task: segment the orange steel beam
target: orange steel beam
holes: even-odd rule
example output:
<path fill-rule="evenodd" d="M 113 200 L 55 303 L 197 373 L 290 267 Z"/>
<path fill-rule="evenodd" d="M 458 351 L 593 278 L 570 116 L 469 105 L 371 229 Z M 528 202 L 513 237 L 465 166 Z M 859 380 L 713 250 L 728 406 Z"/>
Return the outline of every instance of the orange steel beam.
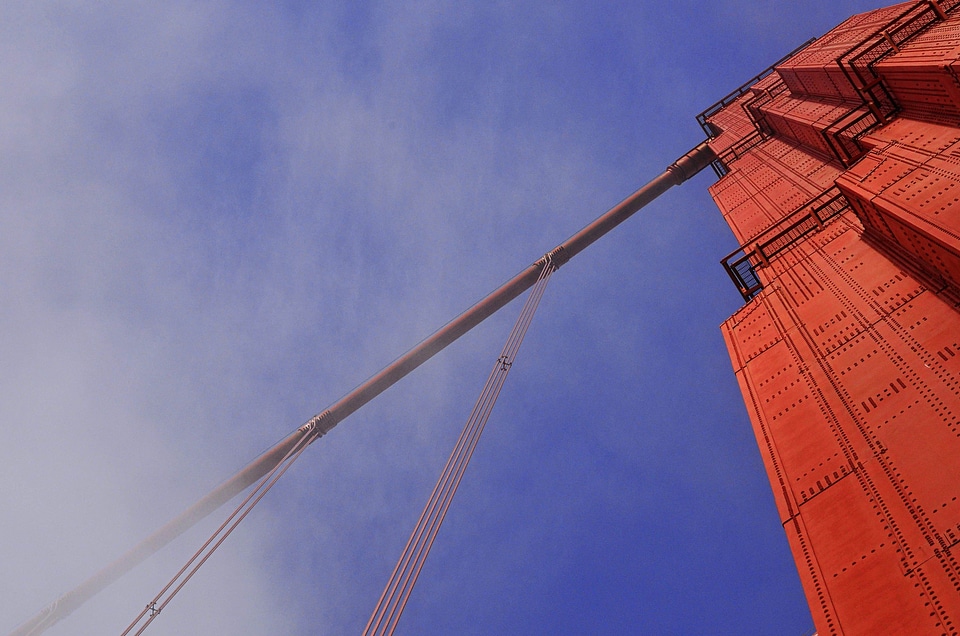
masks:
<path fill-rule="evenodd" d="M 537 261 L 322 412 L 311 419 L 171 521 L 112 563 L 55 601 L 35 616 L 12 632 L 8 636 L 36 636 L 69 614 L 131 569 L 271 471 L 303 436 L 312 436 L 311 442 L 327 433 L 340 422 L 528 289 L 536 282 L 545 259 L 551 259 L 557 268 L 673 186 L 681 184 L 718 158 L 704 141 L 670 165 L 665 171 Z"/>

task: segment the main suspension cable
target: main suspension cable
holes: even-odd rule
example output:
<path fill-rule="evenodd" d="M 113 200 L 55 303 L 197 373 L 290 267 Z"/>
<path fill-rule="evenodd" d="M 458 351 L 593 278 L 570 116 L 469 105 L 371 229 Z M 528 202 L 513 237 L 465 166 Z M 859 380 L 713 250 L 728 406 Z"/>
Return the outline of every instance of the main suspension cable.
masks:
<path fill-rule="evenodd" d="M 331 430 L 346 418 L 534 285 L 542 270 L 543 258 L 526 268 L 343 397 L 259 456 L 237 473 L 212 490 L 193 505 L 115 560 L 58 598 L 11 632 L 8 636 L 38 636 L 81 606 L 90 599 L 224 504 L 260 480 L 306 435 L 311 443 Z M 552 250 L 546 259 L 556 268 L 562 265 L 673 186 L 681 184 L 718 159 L 708 142 L 703 142 L 669 166 L 659 175 Z"/>
<path fill-rule="evenodd" d="M 542 270 L 527 299 L 502 351 L 491 372 L 431 495 L 363 632 L 364 636 L 388 635 L 393 633 L 455 494 L 525 335 L 551 275 L 557 268 L 549 257 L 544 259 Z"/>

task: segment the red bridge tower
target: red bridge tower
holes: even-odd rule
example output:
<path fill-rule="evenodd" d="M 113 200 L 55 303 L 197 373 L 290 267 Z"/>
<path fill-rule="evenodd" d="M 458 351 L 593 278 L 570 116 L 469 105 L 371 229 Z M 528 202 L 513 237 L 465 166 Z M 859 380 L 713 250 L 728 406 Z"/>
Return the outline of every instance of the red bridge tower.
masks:
<path fill-rule="evenodd" d="M 698 117 L 719 159 L 713 165 L 720 178 L 710 192 L 742 246 L 723 261 L 747 303 L 721 326 L 819 634 L 960 634 L 960 239 L 960 0 L 923 0 L 856 15 L 762 73 Z"/>

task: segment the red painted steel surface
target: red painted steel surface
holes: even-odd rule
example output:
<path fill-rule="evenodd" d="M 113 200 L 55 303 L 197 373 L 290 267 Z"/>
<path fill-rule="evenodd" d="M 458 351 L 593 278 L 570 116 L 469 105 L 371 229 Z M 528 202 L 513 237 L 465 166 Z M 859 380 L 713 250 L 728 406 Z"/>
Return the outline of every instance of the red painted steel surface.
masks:
<path fill-rule="evenodd" d="M 876 71 L 889 87 L 895 100 L 904 110 L 905 115 L 950 123 L 960 123 L 960 83 L 957 78 L 957 73 L 960 69 L 960 15 L 953 13 L 949 20 L 931 27 L 905 44 L 897 54 L 876 63 Z"/>
<path fill-rule="evenodd" d="M 960 129 L 902 118 L 871 135 L 870 142 L 875 148 L 836 182 L 858 210 L 863 221 L 876 234 L 893 243 L 920 263 L 934 279 L 943 279 L 954 286 L 960 286 Z"/>
<path fill-rule="evenodd" d="M 839 167 L 828 164 L 820 157 L 789 140 L 775 138 L 764 143 L 736 162 L 731 173 L 710 187 L 710 191 L 738 239 L 745 243 L 779 221 L 830 186 L 840 172 Z"/>
<path fill-rule="evenodd" d="M 725 162 L 726 173 L 709 191 L 746 252 L 791 221 L 834 184 L 850 204 L 843 213 L 794 238 L 788 232 L 774 255 L 751 258 L 764 289 L 721 326 L 771 484 L 777 506 L 819 634 L 960 634 L 960 291 L 960 82 L 960 9 L 915 1 L 853 17 L 795 56 L 710 120 L 725 132 L 711 143 Z M 850 51 L 868 51 L 876 63 L 859 69 L 894 99 L 886 104 L 849 82 L 836 60 Z M 843 131 L 829 123 L 840 116 L 860 121 Z M 753 135 L 757 137 L 741 153 L 722 154 Z M 896 48 L 878 40 L 889 29 Z M 782 80 L 787 89 L 771 95 Z"/>
<path fill-rule="evenodd" d="M 769 103 L 760 107 L 766 122 L 771 126 L 778 136 L 790 138 L 808 149 L 823 154 L 825 158 L 832 158 L 833 151 L 825 137 L 826 130 L 852 113 L 856 115 L 866 112 L 866 107 L 853 103 L 823 98 L 797 98 L 788 93 L 783 93 Z"/>
<path fill-rule="evenodd" d="M 801 53 L 782 64 L 777 66 L 777 70 L 793 94 L 812 96 L 842 98 L 859 101 L 859 96 L 835 62 L 838 58 L 863 38 L 879 29 L 891 19 L 916 2 L 908 2 L 853 16 L 820 38 Z"/>

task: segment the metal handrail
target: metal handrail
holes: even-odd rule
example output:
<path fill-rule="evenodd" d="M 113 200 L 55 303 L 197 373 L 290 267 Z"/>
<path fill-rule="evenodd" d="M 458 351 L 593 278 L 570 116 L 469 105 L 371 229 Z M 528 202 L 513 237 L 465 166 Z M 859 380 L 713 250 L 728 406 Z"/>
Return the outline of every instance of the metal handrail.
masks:
<path fill-rule="evenodd" d="M 949 14 L 960 7 L 960 0 L 919 0 L 842 54 L 836 61 L 848 81 L 882 123 L 893 118 L 900 109 L 889 90 L 876 70 L 875 65 L 888 56 L 900 52 L 900 47 L 935 23 L 945 20 Z"/>
<path fill-rule="evenodd" d="M 849 167 L 868 150 L 860 143 L 860 139 L 882 123 L 872 108 L 857 114 L 863 105 L 851 109 L 826 127 L 822 132 L 823 137 L 838 161 L 845 167 Z M 846 124 L 842 123 L 849 119 Z"/>
<path fill-rule="evenodd" d="M 735 89 L 699 114 L 695 117 L 709 139 L 714 136 L 713 132 L 708 128 L 707 119 L 728 106 L 749 91 L 752 86 L 772 73 L 777 65 L 781 64 L 801 51 L 819 38 L 813 37 L 794 49 L 771 65 L 752 78 Z"/>
<path fill-rule="evenodd" d="M 745 243 L 721 260 L 722 265 L 737 287 L 745 301 L 749 301 L 764 288 L 757 273 L 758 269 L 769 266 L 772 260 L 792 247 L 809 234 L 820 231 L 831 221 L 850 208 L 850 204 L 838 187 L 832 186 L 796 209 L 780 221 Z"/>
<path fill-rule="evenodd" d="M 960 7 L 960 0 L 919 0 L 880 27 L 876 29 L 836 59 L 837 63 L 850 85 L 858 94 L 862 101 L 828 125 L 821 133 L 829 149 L 842 166 L 848 167 L 865 154 L 866 149 L 859 140 L 871 130 L 891 120 L 901 110 L 874 67 L 881 60 L 893 53 L 899 52 L 901 46 Z M 729 173 L 729 163 L 741 157 L 744 151 L 773 136 L 774 132 L 766 122 L 759 107 L 771 100 L 775 95 L 772 89 L 755 96 L 742 105 L 758 133 L 747 137 L 719 155 L 711 166 L 719 179 Z M 707 120 L 748 93 L 754 85 L 774 72 L 776 67 L 805 49 L 818 38 L 812 38 L 798 47 L 699 114 L 696 119 L 710 139 L 717 136 L 717 128 Z M 868 111 L 856 114 L 865 105 Z"/>
<path fill-rule="evenodd" d="M 719 154 L 717 158 L 710 164 L 719 180 L 729 172 L 730 163 L 742 157 L 745 152 L 773 136 L 775 132 L 770 125 L 766 122 L 764 114 L 759 110 L 759 106 L 770 102 L 773 98 L 787 90 L 787 86 L 779 77 L 777 82 L 771 87 L 755 92 L 753 96 L 746 99 L 741 106 L 755 128 L 755 133 L 749 135 Z M 712 122 L 706 122 L 707 127 L 712 126 Z"/>

